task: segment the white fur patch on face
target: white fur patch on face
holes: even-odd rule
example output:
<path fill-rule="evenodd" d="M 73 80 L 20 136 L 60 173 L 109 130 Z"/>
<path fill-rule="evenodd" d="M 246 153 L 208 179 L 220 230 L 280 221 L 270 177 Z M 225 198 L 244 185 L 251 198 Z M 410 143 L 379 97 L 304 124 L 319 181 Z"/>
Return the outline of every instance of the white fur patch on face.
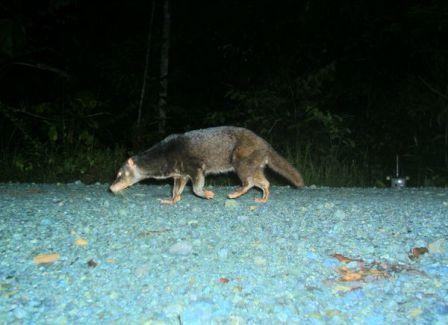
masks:
<path fill-rule="evenodd" d="M 127 186 L 128 188 L 128 184 L 124 183 L 115 183 L 110 186 L 110 190 L 114 193 L 116 193 L 126 188 Z"/>

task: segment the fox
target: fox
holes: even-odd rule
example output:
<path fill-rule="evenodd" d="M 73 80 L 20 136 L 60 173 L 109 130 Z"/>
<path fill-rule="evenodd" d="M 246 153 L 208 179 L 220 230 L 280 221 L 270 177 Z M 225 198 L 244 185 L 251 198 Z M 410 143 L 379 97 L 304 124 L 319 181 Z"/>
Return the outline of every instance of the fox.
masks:
<path fill-rule="evenodd" d="M 171 198 L 159 199 L 162 204 L 174 204 L 181 200 L 181 195 L 188 181 L 191 181 L 193 193 L 197 196 L 208 200 L 214 198 L 215 193 L 210 190 L 204 189 L 206 175 L 235 172 L 241 181 L 242 185 L 228 195 L 228 199 L 235 199 L 247 193 L 251 188 L 256 187 L 262 190 L 262 198 L 255 198 L 255 202 L 263 203 L 268 201 L 270 184 L 264 174 L 264 170 L 267 166 L 282 176 L 297 187 L 304 187 L 304 182 L 302 176 L 286 159 L 276 152 L 268 142 L 253 132 L 243 127 L 227 126 L 221 126 L 189 131 L 182 134 L 172 134 L 145 151 L 127 159 L 118 171 L 116 178 L 109 188 L 112 193 L 116 194 L 121 191 L 144 179 L 164 179 L 173 178 L 174 182 Z"/>

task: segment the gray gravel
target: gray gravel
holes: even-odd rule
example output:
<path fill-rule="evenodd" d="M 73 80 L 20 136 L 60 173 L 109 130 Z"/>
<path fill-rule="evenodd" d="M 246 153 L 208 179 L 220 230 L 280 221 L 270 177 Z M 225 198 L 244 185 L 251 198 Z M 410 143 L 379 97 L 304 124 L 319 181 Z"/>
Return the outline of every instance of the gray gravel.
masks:
<path fill-rule="evenodd" d="M 161 322 L 171 324 L 260 324 L 285 323 L 439 324 L 448 323 L 448 190 L 435 188 L 409 189 L 307 188 L 300 190 L 287 187 L 273 187 L 269 203 L 259 205 L 252 200 L 261 193 L 254 190 L 238 200 L 227 200 L 225 195 L 233 189 L 225 187 L 215 187 L 215 199 L 208 201 L 196 197 L 187 190 L 181 201 L 173 206 L 161 205 L 157 199 L 169 196 L 170 186 L 136 185 L 117 197 L 107 193 L 107 184 L 85 185 L 78 183 L 51 185 L 23 184 L 0 184 L 0 323 L 125 323 Z M 39 264 L 38 256 L 44 254 L 58 254 L 54 262 Z"/>

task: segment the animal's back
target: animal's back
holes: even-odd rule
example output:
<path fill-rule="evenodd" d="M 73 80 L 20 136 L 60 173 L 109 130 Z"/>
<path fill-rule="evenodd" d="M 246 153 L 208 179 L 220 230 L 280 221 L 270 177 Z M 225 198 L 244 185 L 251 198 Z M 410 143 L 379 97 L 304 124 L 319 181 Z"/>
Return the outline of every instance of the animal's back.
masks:
<path fill-rule="evenodd" d="M 253 143 L 254 147 L 266 144 L 262 139 L 249 130 L 239 127 L 225 126 L 195 130 L 184 133 L 183 136 L 187 140 L 188 146 L 188 151 L 192 156 L 200 159 L 204 164 L 207 173 L 219 173 L 233 170 L 232 161 L 232 154 L 237 145 L 243 142 L 248 143 Z"/>

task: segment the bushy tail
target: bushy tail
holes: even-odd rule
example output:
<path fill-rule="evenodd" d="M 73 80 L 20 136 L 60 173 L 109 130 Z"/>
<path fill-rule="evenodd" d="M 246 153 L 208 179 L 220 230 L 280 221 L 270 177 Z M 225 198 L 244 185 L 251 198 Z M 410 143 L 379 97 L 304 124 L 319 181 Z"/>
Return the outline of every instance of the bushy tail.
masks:
<path fill-rule="evenodd" d="M 303 179 L 300 173 L 284 158 L 278 154 L 275 150 L 271 148 L 269 155 L 268 162 L 268 166 L 273 170 L 288 180 L 292 183 L 297 187 L 303 187 L 304 183 Z"/>

